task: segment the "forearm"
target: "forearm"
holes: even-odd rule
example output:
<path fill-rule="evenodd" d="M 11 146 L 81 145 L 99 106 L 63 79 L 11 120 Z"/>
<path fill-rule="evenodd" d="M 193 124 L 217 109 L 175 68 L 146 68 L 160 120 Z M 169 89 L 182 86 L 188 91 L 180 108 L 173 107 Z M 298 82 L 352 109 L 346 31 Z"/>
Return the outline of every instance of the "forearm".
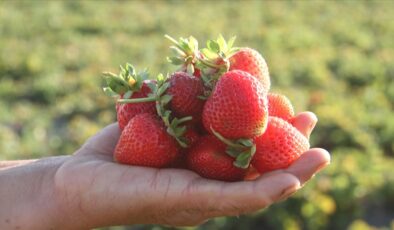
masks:
<path fill-rule="evenodd" d="M 60 213 L 54 185 L 54 176 L 57 170 L 68 157 L 51 157 L 40 160 L 5 162 L 1 163 L 0 176 L 0 229 L 58 229 L 58 222 Z"/>

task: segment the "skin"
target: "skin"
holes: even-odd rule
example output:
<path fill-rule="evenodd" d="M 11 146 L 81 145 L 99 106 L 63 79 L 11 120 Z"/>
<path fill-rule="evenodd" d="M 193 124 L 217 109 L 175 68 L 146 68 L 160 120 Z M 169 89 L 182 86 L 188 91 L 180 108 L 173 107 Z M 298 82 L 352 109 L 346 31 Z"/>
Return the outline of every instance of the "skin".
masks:
<path fill-rule="evenodd" d="M 274 171 L 245 181 L 231 183 L 205 179 L 188 170 L 176 169 L 158 169 L 123 165 L 114 163 L 112 154 L 120 134 L 117 123 L 108 126 L 92 137 L 78 150 L 71 156 L 50 157 L 37 160 L 0 162 L 0 229 L 86 229 L 103 226 L 142 224 L 160 224 L 174 226 L 185 226 L 198 225 L 211 218 L 221 216 L 235 216 L 254 212 L 286 199 L 298 190 L 320 170 L 329 164 L 330 156 L 326 150 L 316 148 L 309 150 L 287 169 Z M 292 124 L 308 138 L 317 121 L 316 116 L 308 111 L 297 115 Z"/>

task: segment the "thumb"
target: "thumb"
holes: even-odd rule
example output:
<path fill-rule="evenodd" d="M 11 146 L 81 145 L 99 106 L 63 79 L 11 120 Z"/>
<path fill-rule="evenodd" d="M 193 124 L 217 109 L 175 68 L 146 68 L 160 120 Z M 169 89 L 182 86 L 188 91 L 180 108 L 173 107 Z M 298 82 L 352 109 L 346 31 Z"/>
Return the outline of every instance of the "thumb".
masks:
<path fill-rule="evenodd" d="M 121 132 L 119 128 L 118 123 L 114 123 L 107 126 L 96 134 L 87 140 L 83 146 L 82 145 L 82 149 L 92 152 L 93 150 L 93 154 L 99 153 L 100 154 L 108 155 L 112 155 L 120 136 Z"/>
<path fill-rule="evenodd" d="M 291 120 L 291 124 L 301 132 L 305 137 L 309 138 L 310 135 L 316 124 L 318 120 L 316 115 L 314 113 L 310 112 L 304 112 L 300 113 L 295 117 Z"/>

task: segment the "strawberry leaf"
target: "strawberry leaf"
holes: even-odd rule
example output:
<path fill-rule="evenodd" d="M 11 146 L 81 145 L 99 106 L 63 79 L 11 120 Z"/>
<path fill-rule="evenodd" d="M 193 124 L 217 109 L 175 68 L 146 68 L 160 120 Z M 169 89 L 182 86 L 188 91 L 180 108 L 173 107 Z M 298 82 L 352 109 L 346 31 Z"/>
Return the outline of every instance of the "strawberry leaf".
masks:
<path fill-rule="evenodd" d="M 213 40 L 209 40 L 207 43 L 207 46 L 209 50 L 215 53 L 218 53 L 220 51 L 220 47 L 219 43 Z"/>
<path fill-rule="evenodd" d="M 103 90 L 106 95 L 111 97 L 115 97 L 119 96 L 119 94 L 115 92 L 109 87 L 104 87 Z"/>
<path fill-rule="evenodd" d="M 178 137 L 183 135 L 186 131 L 186 126 L 182 126 L 180 127 L 179 127 L 175 129 L 174 130 L 176 136 Z"/>
<path fill-rule="evenodd" d="M 161 97 L 161 101 L 162 105 L 166 105 L 167 104 L 171 101 L 172 97 L 171 95 L 166 95 L 168 94 L 164 95 Z"/>
<path fill-rule="evenodd" d="M 167 57 L 167 60 L 172 64 L 176 65 L 180 65 L 184 64 L 185 60 L 178 57 Z"/>
<path fill-rule="evenodd" d="M 131 90 L 128 90 L 123 96 L 123 98 L 127 99 L 131 98 L 131 97 L 133 93 Z"/>
<path fill-rule="evenodd" d="M 188 64 L 186 70 L 188 74 L 193 75 L 195 70 L 194 67 L 194 65 L 192 64 Z"/>
<path fill-rule="evenodd" d="M 234 37 L 231 37 L 227 43 L 227 47 L 230 49 L 232 48 L 236 39 L 236 36 L 232 36 Z"/>
<path fill-rule="evenodd" d="M 226 153 L 232 157 L 236 158 L 240 153 L 239 154 L 239 150 L 230 148 L 227 148 L 226 151 Z"/>
<path fill-rule="evenodd" d="M 244 146 L 249 147 L 253 146 L 253 141 L 249 139 L 238 139 L 237 141 L 238 143 L 243 145 Z"/>
<path fill-rule="evenodd" d="M 248 152 L 244 152 L 237 156 L 236 160 L 234 162 L 234 166 L 245 169 L 249 167 L 251 159 L 251 154 Z"/>

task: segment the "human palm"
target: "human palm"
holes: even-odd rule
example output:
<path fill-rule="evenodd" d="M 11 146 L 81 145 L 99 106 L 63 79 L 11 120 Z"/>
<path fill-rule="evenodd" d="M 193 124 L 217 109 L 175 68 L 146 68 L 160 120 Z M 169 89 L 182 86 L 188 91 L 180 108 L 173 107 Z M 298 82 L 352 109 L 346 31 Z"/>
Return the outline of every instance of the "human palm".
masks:
<path fill-rule="evenodd" d="M 55 181 L 57 191 L 62 198 L 62 202 L 70 208 L 66 210 L 78 210 L 66 214 L 85 227 L 94 227 L 127 224 L 162 224 L 174 226 L 183 226 L 196 225 L 210 218 L 218 216 L 231 216 L 249 213 L 266 207 L 275 202 L 285 199 L 296 191 L 318 171 L 329 163 L 331 157 L 324 149 L 312 149 L 302 154 L 300 158 L 287 169 L 274 171 L 263 175 L 254 180 L 235 182 L 225 182 L 206 179 L 189 170 L 179 169 L 159 169 L 118 164 L 113 161 L 113 152 L 121 132 L 116 124 L 111 124 L 87 141 L 74 155 L 57 170 Z M 292 124 L 308 137 L 316 122 L 316 118 L 312 113 L 306 112 L 297 116 Z"/>

